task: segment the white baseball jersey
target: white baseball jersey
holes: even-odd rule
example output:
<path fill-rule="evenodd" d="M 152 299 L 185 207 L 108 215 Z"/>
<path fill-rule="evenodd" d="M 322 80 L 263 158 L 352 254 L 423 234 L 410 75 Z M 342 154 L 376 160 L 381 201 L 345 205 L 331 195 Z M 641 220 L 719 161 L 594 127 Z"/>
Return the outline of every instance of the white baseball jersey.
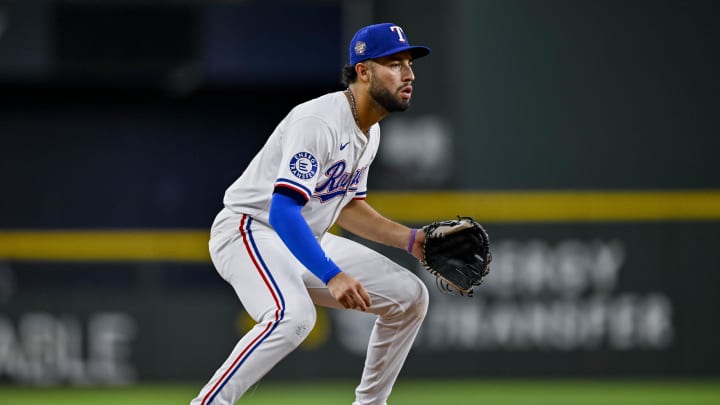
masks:
<path fill-rule="evenodd" d="M 244 172 L 227 190 L 224 197 L 224 207 L 237 214 L 244 213 L 261 222 L 268 223 L 269 209 L 273 191 L 277 187 L 286 187 L 299 193 L 308 201 L 301 212 L 316 237 L 321 237 L 334 223 L 342 208 L 353 199 L 364 199 L 367 193 L 367 171 L 377 152 L 380 135 L 379 124 L 374 124 L 369 131 L 369 136 L 365 136 L 357 126 L 347 99 L 343 92 L 339 91 L 325 95 L 296 106 L 277 126 L 261 150 L 254 158 Z"/>
<path fill-rule="evenodd" d="M 293 191 L 293 195 L 307 199 L 301 211 L 324 252 L 341 270 L 361 283 L 373 301 L 367 312 L 377 315 L 371 334 L 361 380 L 355 391 L 355 405 L 385 404 L 427 311 L 429 295 L 424 284 L 411 272 L 379 253 L 355 241 L 325 232 L 333 224 L 343 207 L 352 200 L 365 197 L 368 169 L 377 152 L 380 132 L 378 124 L 372 125 L 367 138 L 356 125 L 348 102 L 342 91 L 328 94 L 295 107 L 281 122 L 241 176 L 227 189 L 224 199 L 225 206 L 213 223 L 209 245 L 210 255 L 217 271 L 233 288 L 247 313 L 256 321 L 256 325 L 241 338 L 227 358 L 193 400 L 191 405 L 232 405 L 254 384 L 304 340 L 317 322 L 315 305 L 342 308 L 321 279 L 311 272 L 293 255 L 279 235 L 269 224 L 268 213 L 274 188 L 285 187 Z"/>

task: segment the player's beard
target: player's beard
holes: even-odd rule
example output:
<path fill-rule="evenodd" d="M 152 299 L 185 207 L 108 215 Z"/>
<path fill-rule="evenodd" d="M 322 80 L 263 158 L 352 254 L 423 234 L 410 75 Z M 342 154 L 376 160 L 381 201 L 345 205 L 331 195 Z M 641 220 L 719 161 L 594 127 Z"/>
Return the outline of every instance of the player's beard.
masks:
<path fill-rule="evenodd" d="M 374 76 L 370 79 L 369 93 L 371 98 L 388 112 L 404 111 L 409 108 L 409 100 L 400 99 L 395 95 L 393 95 L 387 87 L 383 86 L 379 80 L 375 80 Z"/>

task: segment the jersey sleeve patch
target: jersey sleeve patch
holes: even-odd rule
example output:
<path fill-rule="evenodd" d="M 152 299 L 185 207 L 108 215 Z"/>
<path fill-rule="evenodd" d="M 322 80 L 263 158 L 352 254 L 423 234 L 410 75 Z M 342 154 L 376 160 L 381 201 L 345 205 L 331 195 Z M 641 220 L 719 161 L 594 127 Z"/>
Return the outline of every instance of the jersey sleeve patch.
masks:
<path fill-rule="evenodd" d="M 292 157 L 289 164 L 290 172 L 296 177 L 302 180 L 307 180 L 313 178 L 317 174 L 319 165 L 318 164 L 318 160 L 310 152 L 299 152 Z"/>

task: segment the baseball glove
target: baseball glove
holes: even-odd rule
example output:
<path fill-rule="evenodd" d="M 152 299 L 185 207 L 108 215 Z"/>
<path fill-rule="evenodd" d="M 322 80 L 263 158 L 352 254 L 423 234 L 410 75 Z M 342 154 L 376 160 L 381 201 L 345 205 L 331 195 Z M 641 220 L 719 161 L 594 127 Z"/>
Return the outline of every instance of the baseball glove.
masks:
<path fill-rule="evenodd" d="M 443 291 L 451 294 L 472 296 L 473 286 L 479 286 L 490 271 L 489 264 L 492 258 L 489 248 L 489 238 L 487 232 L 478 222 L 468 217 L 457 217 L 459 219 L 434 222 L 421 228 L 425 231 L 424 256 L 423 263 L 432 274 L 436 276 L 437 285 Z"/>

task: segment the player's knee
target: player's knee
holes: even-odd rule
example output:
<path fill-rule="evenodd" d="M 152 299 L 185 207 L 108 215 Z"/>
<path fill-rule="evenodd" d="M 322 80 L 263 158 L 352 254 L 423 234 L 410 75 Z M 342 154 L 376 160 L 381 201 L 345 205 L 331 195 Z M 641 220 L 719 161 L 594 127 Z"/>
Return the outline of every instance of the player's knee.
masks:
<path fill-rule="evenodd" d="M 283 329 L 283 334 L 291 344 L 296 346 L 303 342 L 315 326 L 316 318 L 316 309 L 311 302 L 309 305 L 294 306 L 286 308 L 283 319 L 278 327 Z"/>
<path fill-rule="evenodd" d="M 420 318 L 424 318 L 427 313 L 429 305 L 429 293 L 427 288 L 425 284 L 418 280 L 416 288 L 416 298 L 414 301 L 414 308 L 416 312 Z"/>
<path fill-rule="evenodd" d="M 427 313 L 429 304 L 429 293 L 424 283 L 415 277 L 412 277 L 410 282 L 406 284 L 398 298 L 398 306 L 391 316 L 396 315 L 409 316 L 420 320 L 424 319 Z"/>

